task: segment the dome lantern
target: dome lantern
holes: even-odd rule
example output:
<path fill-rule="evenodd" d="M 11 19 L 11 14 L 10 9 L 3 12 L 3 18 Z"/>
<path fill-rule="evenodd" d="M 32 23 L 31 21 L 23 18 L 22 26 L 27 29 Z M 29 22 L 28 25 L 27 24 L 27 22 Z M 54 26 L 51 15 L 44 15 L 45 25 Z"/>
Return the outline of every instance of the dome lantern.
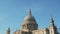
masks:
<path fill-rule="evenodd" d="M 28 13 L 29 16 L 33 14 L 31 14 L 31 8 L 30 10 L 29 8 Z"/>

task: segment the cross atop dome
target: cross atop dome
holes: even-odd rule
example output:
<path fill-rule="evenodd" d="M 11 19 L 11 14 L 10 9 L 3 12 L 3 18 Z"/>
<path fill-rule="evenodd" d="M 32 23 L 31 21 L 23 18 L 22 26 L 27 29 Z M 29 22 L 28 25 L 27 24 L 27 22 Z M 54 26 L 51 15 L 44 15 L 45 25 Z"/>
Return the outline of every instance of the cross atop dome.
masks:
<path fill-rule="evenodd" d="M 31 9 L 29 7 L 28 14 L 29 16 L 33 14 L 31 14 Z"/>

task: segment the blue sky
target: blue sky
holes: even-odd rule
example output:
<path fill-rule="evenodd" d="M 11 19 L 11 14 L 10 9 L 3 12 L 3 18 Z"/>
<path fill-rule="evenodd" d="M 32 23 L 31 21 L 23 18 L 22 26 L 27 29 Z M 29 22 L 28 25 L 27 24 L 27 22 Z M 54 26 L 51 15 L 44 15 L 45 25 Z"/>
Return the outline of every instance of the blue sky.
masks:
<path fill-rule="evenodd" d="M 31 8 L 32 15 L 34 16 L 39 26 L 39 30 L 41 28 L 49 27 L 50 23 L 50 18 L 51 14 L 52 14 L 55 24 L 59 29 L 60 24 L 59 26 L 60 22 L 60 0 L 0 0 L 0 34 L 6 34 L 6 30 L 7 30 L 9 26 L 11 29 L 11 33 L 15 31 L 17 28 L 18 30 L 21 29 L 21 26 L 24 20 L 25 16 L 27 16 L 28 12 L 28 9 Z"/>

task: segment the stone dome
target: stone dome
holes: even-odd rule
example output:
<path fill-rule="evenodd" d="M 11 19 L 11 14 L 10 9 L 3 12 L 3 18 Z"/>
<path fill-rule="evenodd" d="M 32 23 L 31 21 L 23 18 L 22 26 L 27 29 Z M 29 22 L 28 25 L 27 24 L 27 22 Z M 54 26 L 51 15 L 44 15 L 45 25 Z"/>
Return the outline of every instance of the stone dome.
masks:
<path fill-rule="evenodd" d="M 30 15 L 29 15 L 25 17 L 24 20 L 35 20 L 34 16 Z"/>
<path fill-rule="evenodd" d="M 29 9 L 28 14 L 24 19 L 24 22 L 28 23 L 31 22 L 31 23 L 36 22 L 34 16 L 32 16 L 31 11 L 31 9 Z"/>
<path fill-rule="evenodd" d="M 33 15 L 32 17 L 31 10 L 32 9 L 29 9 L 28 14 L 24 19 L 22 26 L 22 30 L 29 31 L 37 30 L 38 28 L 38 24 L 37 24 L 35 19 Z"/>

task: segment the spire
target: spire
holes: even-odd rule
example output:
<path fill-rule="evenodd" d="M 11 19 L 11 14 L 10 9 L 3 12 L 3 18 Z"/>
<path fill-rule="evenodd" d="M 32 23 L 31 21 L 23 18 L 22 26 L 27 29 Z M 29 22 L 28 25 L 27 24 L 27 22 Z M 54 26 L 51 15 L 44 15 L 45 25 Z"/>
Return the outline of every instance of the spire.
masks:
<path fill-rule="evenodd" d="M 7 34 L 10 34 L 10 26 L 7 30 Z"/>
<path fill-rule="evenodd" d="M 54 25 L 54 21 L 51 15 L 50 20 L 50 24 L 53 25 Z"/>
<path fill-rule="evenodd" d="M 31 9 L 29 7 L 28 14 L 29 15 L 33 15 L 31 13 Z"/>
<path fill-rule="evenodd" d="M 10 27 L 7 29 L 10 30 Z"/>

